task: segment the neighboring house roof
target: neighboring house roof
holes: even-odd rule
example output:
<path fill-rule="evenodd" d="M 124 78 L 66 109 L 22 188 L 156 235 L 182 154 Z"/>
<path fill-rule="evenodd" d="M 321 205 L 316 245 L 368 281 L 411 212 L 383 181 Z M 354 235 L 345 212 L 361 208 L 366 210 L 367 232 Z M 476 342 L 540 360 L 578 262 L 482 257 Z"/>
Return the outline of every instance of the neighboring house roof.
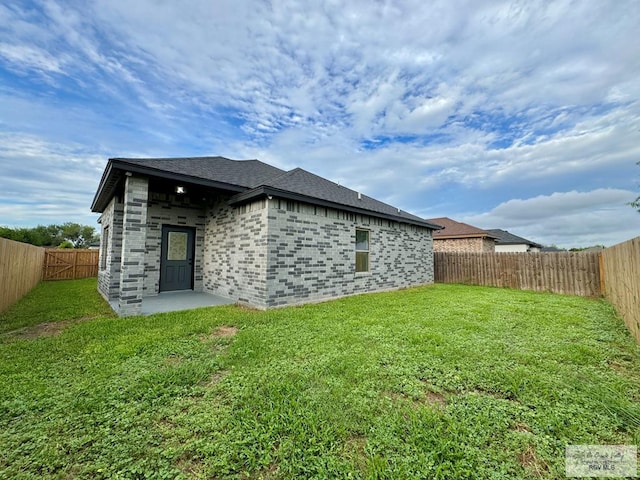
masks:
<path fill-rule="evenodd" d="M 496 237 L 496 244 L 501 245 L 507 245 L 524 244 L 528 245 L 532 247 L 542 248 L 542 245 L 531 241 L 513 234 L 505 230 L 499 229 L 488 229 L 487 232 Z"/>
<path fill-rule="evenodd" d="M 561 249 L 557 247 L 553 246 L 544 246 L 541 248 L 541 252 L 565 252 L 568 250 L 564 249 Z"/>
<path fill-rule="evenodd" d="M 458 222 L 447 217 L 441 217 L 437 218 L 427 219 L 428 222 L 443 226 L 444 228 L 433 233 L 433 238 L 436 239 L 474 238 L 486 238 L 495 239 L 496 237 L 487 231 L 462 222 Z"/>
<path fill-rule="evenodd" d="M 216 188 L 236 193 L 228 202 L 232 205 L 237 205 L 254 199 L 271 195 L 298 201 L 304 201 L 334 208 L 340 208 L 357 213 L 361 213 L 436 229 L 440 228 L 440 224 L 435 224 L 345 187 L 302 169 L 298 168 L 289 171 L 285 171 L 257 160 L 233 160 L 222 157 L 191 157 L 187 158 L 134 159 L 118 158 L 110 159 L 93 202 L 92 211 L 103 212 L 126 172 L 138 173 Z"/>

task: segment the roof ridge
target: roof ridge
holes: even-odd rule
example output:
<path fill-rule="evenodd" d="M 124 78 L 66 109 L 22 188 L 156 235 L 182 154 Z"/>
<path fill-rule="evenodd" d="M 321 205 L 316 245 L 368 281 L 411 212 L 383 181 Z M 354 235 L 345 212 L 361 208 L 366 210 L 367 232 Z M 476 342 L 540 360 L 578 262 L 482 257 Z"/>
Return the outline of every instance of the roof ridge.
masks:
<path fill-rule="evenodd" d="M 269 186 L 269 184 L 283 178 L 288 176 L 294 172 L 295 171 L 300 169 L 296 167 L 295 169 L 284 171 L 280 174 L 271 178 L 264 182 L 259 184 L 252 187 L 252 189 L 257 188 L 261 186 Z"/>
<path fill-rule="evenodd" d="M 320 179 L 331 183 L 338 187 L 343 188 L 351 192 L 358 194 L 358 193 L 362 194 L 362 192 L 353 189 L 327 178 L 312 172 L 299 167 L 297 167 L 290 171 L 298 170 L 314 176 Z M 380 203 L 385 203 L 378 200 L 372 197 L 365 195 L 367 197 Z M 391 206 L 395 209 L 396 207 Z M 389 204 L 384 204 L 387 205 Z"/>

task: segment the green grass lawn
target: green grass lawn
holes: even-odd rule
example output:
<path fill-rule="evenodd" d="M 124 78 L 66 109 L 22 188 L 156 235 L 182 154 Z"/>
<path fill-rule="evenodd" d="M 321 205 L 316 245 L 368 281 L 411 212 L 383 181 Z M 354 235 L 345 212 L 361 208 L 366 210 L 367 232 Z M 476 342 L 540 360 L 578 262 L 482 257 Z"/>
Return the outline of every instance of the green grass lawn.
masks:
<path fill-rule="evenodd" d="M 111 316 L 95 290 L 95 281 L 45 283 L 0 318 L 0 452 L 0 478 L 381 478 L 488 479 L 563 478 L 566 444 L 640 444 L 640 350 L 606 301 L 575 297 L 458 285 L 442 285 L 354 297 L 325 303 L 260 312 L 231 306 L 121 319 Z M 64 328 L 52 331 L 33 324 L 65 319 Z"/>
<path fill-rule="evenodd" d="M 94 318 L 100 316 L 109 316 L 114 314 L 109 306 L 96 291 L 96 281 L 92 279 L 41 282 L 15 305 L 0 315 L 0 334 L 10 332 L 40 324 L 72 320 Z"/>

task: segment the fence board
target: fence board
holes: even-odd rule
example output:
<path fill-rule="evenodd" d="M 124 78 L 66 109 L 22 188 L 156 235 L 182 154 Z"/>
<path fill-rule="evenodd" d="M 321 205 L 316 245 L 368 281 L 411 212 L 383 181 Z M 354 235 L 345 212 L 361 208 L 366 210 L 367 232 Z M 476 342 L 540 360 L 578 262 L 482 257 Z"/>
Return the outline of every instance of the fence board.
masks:
<path fill-rule="evenodd" d="M 43 280 L 62 280 L 86 278 L 98 276 L 98 266 L 99 250 L 81 249 L 46 249 L 45 254 Z"/>
<path fill-rule="evenodd" d="M 0 313 L 5 310 L 36 286 L 42 278 L 44 252 L 43 248 L 2 238 L 0 238 Z"/>
<path fill-rule="evenodd" d="M 443 283 L 460 283 L 511 288 L 588 296 L 601 296 L 598 257 L 597 252 L 509 253 L 434 252 L 435 281 Z"/>
<path fill-rule="evenodd" d="M 640 236 L 613 246 L 604 250 L 602 254 L 604 293 L 607 300 L 611 303 L 622 318 L 636 341 L 640 343 Z"/>

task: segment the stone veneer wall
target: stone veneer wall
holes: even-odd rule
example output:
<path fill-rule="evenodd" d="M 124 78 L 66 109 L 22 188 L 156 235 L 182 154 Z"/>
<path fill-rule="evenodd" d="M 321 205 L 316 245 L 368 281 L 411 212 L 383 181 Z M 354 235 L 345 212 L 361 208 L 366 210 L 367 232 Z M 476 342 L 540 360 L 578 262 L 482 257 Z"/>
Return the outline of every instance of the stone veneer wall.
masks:
<path fill-rule="evenodd" d="M 144 296 L 153 296 L 159 293 L 162 232 L 162 225 L 191 227 L 195 228 L 194 271 L 194 291 L 203 291 L 203 268 L 204 262 L 203 255 L 205 232 L 206 211 L 203 206 L 191 204 L 189 197 L 176 195 L 150 192 L 149 197 L 147 215 L 146 251 L 145 261 Z"/>
<path fill-rule="evenodd" d="M 98 278 L 98 290 L 106 300 L 117 300 L 120 280 L 121 256 L 122 247 L 123 211 L 124 205 L 118 202 L 115 196 L 101 215 L 100 220 L 102 230 Z M 105 251 L 103 242 L 106 240 L 108 248 Z M 105 236 L 105 228 L 108 228 L 108 234 Z M 103 262 L 103 255 L 107 255 L 105 261 Z M 106 266 L 102 268 L 103 263 Z"/>
<path fill-rule="evenodd" d="M 204 260 L 204 291 L 221 295 L 260 308 L 266 308 L 267 275 L 266 271 L 267 249 L 267 218 L 266 199 L 237 207 L 231 207 L 226 204 L 228 198 L 221 198 L 207 213 L 205 231 Z"/>
<path fill-rule="evenodd" d="M 124 206 L 121 267 L 118 304 L 119 316 L 139 315 L 141 311 L 144 282 L 144 272 L 146 233 L 148 191 L 148 178 L 127 175 L 125 183 L 124 192 Z"/>
<path fill-rule="evenodd" d="M 434 251 L 439 252 L 476 252 L 480 253 L 493 252 L 495 251 L 495 240 L 488 238 L 484 238 L 477 237 L 473 238 L 441 239 L 434 239 Z"/>
<path fill-rule="evenodd" d="M 433 282 L 433 254 L 432 231 L 428 229 L 367 216 L 296 202 L 274 199 L 269 201 L 268 221 L 267 294 L 266 307 L 308 302 L 360 293 L 393 289 L 424 284 Z M 356 227 L 370 230 L 370 272 L 355 273 L 355 233 Z"/>

